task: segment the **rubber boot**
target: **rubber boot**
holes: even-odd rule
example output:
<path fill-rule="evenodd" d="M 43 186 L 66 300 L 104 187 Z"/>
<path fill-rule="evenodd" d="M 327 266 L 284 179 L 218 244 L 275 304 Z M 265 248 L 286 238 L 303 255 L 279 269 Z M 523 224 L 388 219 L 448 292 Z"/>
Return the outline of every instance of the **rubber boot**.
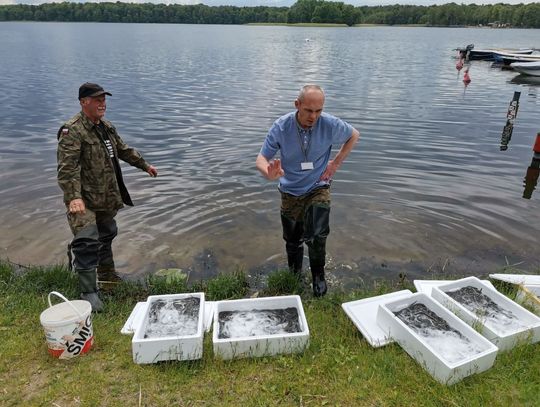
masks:
<path fill-rule="evenodd" d="M 122 281 L 122 279 L 116 272 L 114 264 L 110 265 L 103 265 L 99 264 L 97 268 L 97 272 L 98 286 L 100 290 L 106 291 L 110 291 Z"/>
<path fill-rule="evenodd" d="M 289 253 L 289 250 L 288 253 L 288 264 L 289 270 L 299 278 L 301 277 L 303 261 L 304 254 L 304 250 L 303 245 L 299 247 L 298 247 L 295 253 Z"/>
<path fill-rule="evenodd" d="M 304 249 L 302 237 L 303 233 L 303 223 L 296 221 L 282 213 L 281 215 L 281 219 L 283 230 L 283 238 L 286 243 L 286 248 L 289 270 L 300 278 L 302 268 Z"/>
<path fill-rule="evenodd" d="M 96 269 L 77 269 L 79 281 L 79 286 L 81 294 L 81 299 L 88 301 L 91 305 L 92 311 L 97 312 L 101 312 L 103 309 L 103 304 L 101 300 L 98 295 L 97 282 L 97 274 Z"/>
<path fill-rule="evenodd" d="M 327 287 L 324 270 L 324 266 L 311 266 L 312 277 L 313 289 L 313 293 L 315 297 L 320 297 L 324 296 L 327 292 Z"/>

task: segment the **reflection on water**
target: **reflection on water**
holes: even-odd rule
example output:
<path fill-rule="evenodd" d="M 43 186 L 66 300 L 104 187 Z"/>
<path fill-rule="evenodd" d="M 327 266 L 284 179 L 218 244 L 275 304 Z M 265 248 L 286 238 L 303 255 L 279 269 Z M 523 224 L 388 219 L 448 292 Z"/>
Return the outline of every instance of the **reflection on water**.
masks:
<path fill-rule="evenodd" d="M 527 169 L 526 175 L 524 181 L 524 185 L 525 189 L 523 193 L 523 198 L 527 199 L 531 199 L 532 195 L 537 183 L 539 177 L 540 169 L 540 132 L 538 132 L 536 136 L 535 141 L 533 147 L 533 155 L 532 160 L 530 165 Z"/>
<path fill-rule="evenodd" d="M 531 199 L 534 190 L 535 190 L 538 180 L 540 172 L 540 154 L 536 153 L 534 155 L 530 165 L 527 170 L 524 181 L 524 187 L 523 198 L 527 199 Z"/>
<path fill-rule="evenodd" d="M 511 79 L 511 83 L 513 83 L 523 85 L 540 86 L 540 77 L 538 76 L 534 76 L 522 74 L 517 75 Z"/>
<path fill-rule="evenodd" d="M 199 278 L 240 267 L 252 272 L 285 265 L 276 183 L 264 181 L 253 164 L 267 131 L 276 118 L 292 109 L 297 90 L 306 82 L 320 83 L 327 90 L 326 110 L 346 120 L 361 131 L 361 139 L 334 179 L 330 238 L 328 242 L 330 273 L 342 279 L 360 279 L 438 271 L 456 274 L 485 274 L 508 263 L 521 262 L 522 269 L 536 271 L 540 262 L 536 239 L 540 224 L 537 199 L 521 199 L 523 170 L 530 160 L 530 135 L 537 132 L 540 100 L 533 85 L 511 83 L 514 73 L 491 68 L 488 62 L 471 61 L 471 81 L 466 90 L 455 69 L 454 47 L 474 41 L 477 46 L 527 46 L 537 41 L 539 30 L 495 30 L 381 27 L 373 28 L 324 28 L 124 24 L 0 23 L 0 77 L 3 81 L 0 96 L 0 255 L 16 262 L 44 264 L 66 262 L 65 248 L 70 236 L 56 179 L 56 133 L 60 125 L 78 111 L 77 88 L 85 81 L 98 82 L 111 91 L 107 114 L 127 143 L 136 147 L 161 171 L 156 180 L 124 164 L 125 180 L 136 206 L 118 213 L 119 235 L 113 244 L 120 273 L 135 275 L 163 268 L 191 268 L 190 278 Z M 513 91 L 522 91 L 519 116 L 513 129 L 512 146 L 503 153 L 498 150 L 504 118 Z"/>

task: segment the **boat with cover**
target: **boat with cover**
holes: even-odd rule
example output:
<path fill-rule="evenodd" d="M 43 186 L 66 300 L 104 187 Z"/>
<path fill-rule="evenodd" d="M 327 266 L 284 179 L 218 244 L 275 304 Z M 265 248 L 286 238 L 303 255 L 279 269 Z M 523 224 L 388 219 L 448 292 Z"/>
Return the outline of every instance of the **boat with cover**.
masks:
<path fill-rule="evenodd" d="M 501 62 L 505 65 L 509 65 L 515 62 L 533 62 L 540 61 L 540 53 L 534 53 L 525 55 L 513 53 L 495 52 L 494 55 L 495 61 L 501 63 Z"/>
<path fill-rule="evenodd" d="M 519 62 L 511 63 L 510 66 L 512 68 L 516 71 L 521 73 L 522 74 L 540 77 L 540 61 L 536 61 L 538 62 Z"/>
<path fill-rule="evenodd" d="M 508 54 L 525 55 L 529 55 L 533 53 L 534 49 L 524 48 L 515 49 L 511 48 L 494 48 L 478 49 L 474 49 L 474 44 L 470 44 L 465 47 L 455 48 L 459 53 L 460 58 L 467 58 L 470 60 L 492 60 L 496 59 L 496 54 L 502 54 L 500 53 Z"/>

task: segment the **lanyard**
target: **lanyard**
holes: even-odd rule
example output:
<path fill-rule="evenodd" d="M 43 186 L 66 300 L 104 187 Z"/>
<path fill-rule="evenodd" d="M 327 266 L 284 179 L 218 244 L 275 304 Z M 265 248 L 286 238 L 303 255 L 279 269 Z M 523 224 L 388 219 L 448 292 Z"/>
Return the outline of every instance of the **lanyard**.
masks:
<path fill-rule="evenodd" d="M 308 160 L 307 156 L 312 140 L 312 131 L 311 129 L 307 130 L 302 130 L 302 132 L 307 133 L 309 133 L 309 138 L 308 143 L 306 148 L 304 148 L 304 144 L 303 139 L 300 128 L 297 123 L 296 129 L 297 127 L 297 132 L 301 150 L 304 156 L 306 163 Z"/>

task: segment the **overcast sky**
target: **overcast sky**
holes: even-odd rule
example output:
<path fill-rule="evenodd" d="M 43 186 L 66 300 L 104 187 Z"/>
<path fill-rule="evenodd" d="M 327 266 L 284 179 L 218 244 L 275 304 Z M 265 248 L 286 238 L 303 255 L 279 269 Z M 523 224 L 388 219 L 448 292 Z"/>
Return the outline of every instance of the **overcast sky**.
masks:
<path fill-rule="evenodd" d="M 267 6 L 289 6 L 295 3 L 297 0 L 174 0 L 170 1 L 166 0 L 136 0 L 132 1 L 126 1 L 130 3 L 145 3 L 150 2 L 154 3 L 179 4 L 196 4 L 201 3 L 209 5 L 223 5 L 246 6 L 264 5 Z M 452 1 L 444 0 L 342 0 L 344 3 L 359 6 L 365 5 L 370 6 L 377 5 L 400 4 L 429 5 L 450 3 Z M 455 3 L 460 4 L 490 4 L 503 3 L 508 4 L 531 3 L 536 2 L 533 0 L 456 0 Z M 39 4 L 52 2 L 55 0 L 0 0 L 0 5 L 5 4 Z M 102 0 L 105 1 L 117 1 L 115 0 Z M 76 1 L 81 3 L 87 1 Z M 57 3 L 63 0 L 56 0 Z"/>

